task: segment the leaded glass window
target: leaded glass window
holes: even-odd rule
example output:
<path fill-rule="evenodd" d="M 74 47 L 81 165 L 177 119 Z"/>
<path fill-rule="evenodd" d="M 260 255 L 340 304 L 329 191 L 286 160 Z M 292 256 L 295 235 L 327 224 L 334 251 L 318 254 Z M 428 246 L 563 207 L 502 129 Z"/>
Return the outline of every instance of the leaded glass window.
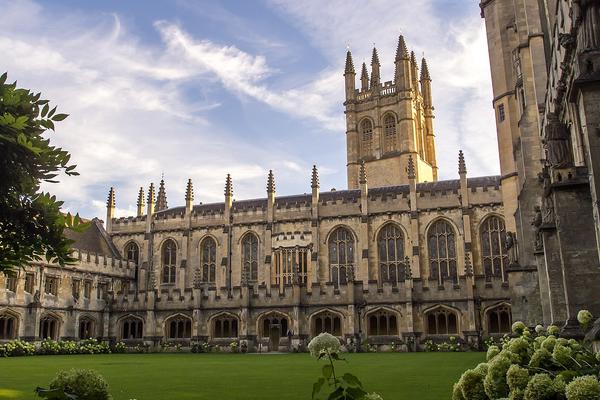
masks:
<path fill-rule="evenodd" d="M 378 237 L 378 247 L 380 271 L 380 282 L 389 282 L 396 287 L 398 283 L 404 281 L 405 277 L 404 248 L 404 240 L 401 229 L 397 226 L 393 224 L 388 224 L 380 230 Z"/>
<path fill-rule="evenodd" d="M 456 252 L 455 232 L 449 223 L 443 220 L 438 220 L 429 228 L 428 235 L 428 246 L 430 265 L 430 277 L 438 280 L 438 285 L 443 285 L 444 282 L 449 280 L 455 283 L 458 283 Z"/>
<path fill-rule="evenodd" d="M 202 281 L 208 283 L 215 283 L 216 279 L 216 243 L 214 239 L 210 238 L 206 238 L 201 245 L 201 255 L 202 277 Z"/>
<path fill-rule="evenodd" d="M 384 150 L 386 153 L 396 151 L 397 149 L 396 123 L 395 117 L 392 114 L 387 114 L 384 119 Z"/>
<path fill-rule="evenodd" d="M 329 253 L 329 258 L 330 278 L 336 288 L 347 283 L 349 276 L 353 279 L 354 273 L 354 240 L 352 235 L 348 229 L 339 227 L 330 235 L 328 243 Z"/>
<path fill-rule="evenodd" d="M 360 130 L 361 144 L 361 154 L 363 157 L 372 155 L 373 133 L 373 126 L 371 121 L 367 119 L 362 121 Z"/>
<path fill-rule="evenodd" d="M 175 242 L 170 239 L 163 244 L 162 253 L 163 266 L 162 267 L 162 282 L 165 284 L 174 284 L 176 279 L 176 252 L 177 250 Z"/>
<path fill-rule="evenodd" d="M 242 273 L 242 280 L 247 283 L 256 283 L 258 280 L 258 238 L 253 234 L 248 234 L 243 238 L 242 245 L 242 260 L 243 264 Z"/>
<path fill-rule="evenodd" d="M 507 281 L 508 256 L 505 249 L 506 235 L 505 225 L 502 219 L 495 216 L 485 219 L 482 225 L 480 232 L 482 254 L 483 268 L 486 279 L 486 281 L 490 281 L 492 277 L 501 277 L 503 281 Z"/>

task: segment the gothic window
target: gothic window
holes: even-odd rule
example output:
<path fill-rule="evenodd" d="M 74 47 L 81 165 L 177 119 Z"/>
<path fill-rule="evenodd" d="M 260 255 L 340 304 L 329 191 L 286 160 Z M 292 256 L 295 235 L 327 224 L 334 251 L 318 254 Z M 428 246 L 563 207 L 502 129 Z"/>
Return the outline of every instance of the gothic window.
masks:
<path fill-rule="evenodd" d="M 361 157 L 367 157 L 372 155 L 373 131 L 373 126 L 371 121 L 367 119 L 362 121 L 360 128 L 361 148 Z"/>
<path fill-rule="evenodd" d="M 213 338 L 238 338 L 238 321 L 236 317 L 230 316 L 224 316 L 213 319 Z"/>
<path fill-rule="evenodd" d="M 443 308 L 438 308 L 431 311 L 426 314 L 427 326 L 427 333 L 431 335 L 441 335 L 456 334 L 458 333 L 457 318 L 456 313 L 455 313 Z"/>
<path fill-rule="evenodd" d="M 88 339 L 93 337 L 94 335 L 94 322 L 91 318 L 87 317 L 84 317 L 80 319 L 79 324 L 79 339 Z"/>
<path fill-rule="evenodd" d="M 35 281 L 35 274 L 33 273 L 26 273 L 25 278 L 25 286 L 24 290 L 29 293 L 34 293 Z"/>
<path fill-rule="evenodd" d="M 170 239 L 163 244 L 162 249 L 162 283 L 167 284 L 174 284 L 176 277 L 176 254 L 177 248 L 175 242 Z"/>
<path fill-rule="evenodd" d="M 248 283 L 256 283 L 258 280 L 258 239 L 255 235 L 250 233 L 243 238 L 242 245 L 242 280 Z"/>
<path fill-rule="evenodd" d="M 313 336 L 317 336 L 321 333 L 327 332 L 335 336 L 342 336 L 341 322 L 341 318 L 336 314 L 334 314 L 328 311 L 323 311 L 313 317 Z"/>
<path fill-rule="evenodd" d="M 80 283 L 81 283 L 79 279 L 72 279 L 72 295 L 74 299 L 78 299 L 80 295 Z"/>
<path fill-rule="evenodd" d="M 44 290 L 46 294 L 48 294 L 56 296 L 58 292 L 58 278 L 53 276 L 46 276 L 45 279 Z"/>
<path fill-rule="evenodd" d="M 450 280 L 457 284 L 458 278 L 457 271 L 456 250 L 455 235 L 452 226 L 447 222 L 443 220 L 438 220 L 428 229 L 428 246 L 430 265 L 430 277 L 438 280 L 438 284 L 441 285 L 446 281 Z"/>
<path fill-rule="evenodd" d="M 17 318 L 10 314 L 0 314 L 0 340 L 6 340 L 15 339 L 17 335 Z"/>
<path fill-rule="evenodd" d="M 137 318 L 130 317 L 122 321 L 122 340 L 135 339 L 143 339 L 143 321 Z"/>
<path fill-rule="evenodd" d="M 137 266 L 139 262 L 139 247 L 136 243 L 132 241 L 127 244 L 125 249 L 126 259 L 129 261 L 131 261 Z"/>
<path fill-rule="evenodd" d="M 335 230 L 330 236 L 328 241 L 329 255 L 330 278 L 336 288 L 347 283 L 349 275 L 352 279 L 354 272 L 354 240 L 352 235 L 348 229 L 340 227 Z"/>
<path fill-rule="evenodd" d="M 49 315 L 43 316 L 40 321 L 40 326 L 39 335 L 41 339 L 47 339 L 58 340 L 59 330 L 59 321 L 55 317 Z"/>
<path fill-rule="evenodd" d="M 509 306 L 504 305 L 493 309 L 487 312 L 488 334 L 496 334 L 511 333 L 511 310 Z"/>
<path fill-rule="evenodd" d="M 288 248 L 279 248 L 275 250 L 273 254 L 274 260 L 274 272 L 272 283 L 282 289 L 284 285 L 289 285 L 295 282 L 300 283 L 307 284 L 308 280 L 307 267 L 308 269 L 308 248 L 304 247 L 292 247 Z"/>
<path fill-rule="evenodd" d="M 91 297 L 92 281 L 88 280 L 86 280 L 84 281 L 83 290 L 83 296 L 85 299 L 89 299 Z"/>
<path fill-rule="evenodd" d="M 396 124 L 395 116 L 389 114 L 384 117 L 384 152 L 387 153 L 392 152 L 397 150 Z"/>
<path fill-rule="evenodd" d="M 200 252 L 201 252 L 202 280 L 203 282 L 210 283 L 215 283 L 216 279 L 216 244 L 215 240 L 209 237 L 202 241 Z"/>
<path fill-rule="evenodd" d="M 189 318 L 182 316 L 176 316 L 167 320 L 166 326 L 167 328 L 167 337 L 170 339 L 190 339 L 192 335 L 191 332 L 192 330 L 191 325 L 192 327 L 191 321 Z"/>
<path fill-rule="evenodd" d="M 288 319 L 285 317 L 278 314 L 269 314 L 262 319 L 262 328 L 261 337 L 269 337 L 272 330 L 277 330 L 282 338 L 287 336 L 288 328 Z"/>
<path fill-rule="evenodd" d="M 507 281 L 508 256 L 505 250 L 506 232 L 504 223 L 502 219 L 496 216 L 492 216 L 484 220 L 480 230 L 483 265 L 484 273 L 487 281 L 490 281 L 492 277 L 501 277 L 503 281 Z"/>
<path fill-rule="evenodd" d="M 6 284 L 6 288 L 7 290 L 12 292 L 16 292 L 17 286 L 17 276 L 15 275 L 5 275 Z"/>
<path fill-rule="evenodd" d="M 392 313 L 387 311 L 382 310 L 369 314 L 368 319 L 368 336 L 383 336 L 398 335 L 398 331 L 397 320 L 396 316 Z"/>
<path fill-rule="evenodd" d="M 390 282 L 393 286 L 397 286 L 398 282 L 404 281 L 405 277 L 404 250 L 404 239 L 400 228 L 393 224 L 386 224 L 380 231 L 378 237 L 378 247 L 380 270 L 380 278 L 381 282 Z"/>

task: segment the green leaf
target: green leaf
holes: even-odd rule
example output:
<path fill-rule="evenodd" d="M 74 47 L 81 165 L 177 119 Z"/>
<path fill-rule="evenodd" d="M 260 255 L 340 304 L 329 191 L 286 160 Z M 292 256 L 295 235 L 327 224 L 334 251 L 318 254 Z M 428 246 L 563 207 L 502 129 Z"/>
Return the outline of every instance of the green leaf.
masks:
<path fill-rule="evenodd" d="M 355 387 L 362 388 L 362 384 L 361 383 L 357 377 L 349 373 L 345 373 L 342 377 L 342 379 L 348 386 L 349 387 Z"/>
<path fill-rule="evenodd" d="M 333 366 L 332 368 L 331 364 L 327 364 L 323 366 L 322 371 L 323 376 L 327 379 L 330 379 L 332 375 L 333 371 Z"/>
<path fill-rule="evenodd" d="M 42 118 L 46 117 L 47 114 L 49 110 L 49 106 L 46 101 L 46 103 L 42 109 L 41 116 Z"/>
<path fill-rule="evenodd" d="M 56 111 L 57 107 L 56 105 L 48 114 L 47 117 L 50 118 L 53 116 Z"/>
<path fill-rule="evenodd" d="M 54 121 L 61 121 L 65 119 L 70 115 L 67 114 L 57 114 L 51 119 Z"/>
<path fill-rule="evenodd" d="M 318 381 L 313 384 L 312 399 L 315 399 L 315 397 L 321 390 L 326 381 L 324 378 L 319 378 Z"/>
<path fill-rule="evenodd" d="M 3 73 L 0 77 L 0 85 L 2 85 L 6 82 L 7 76 L 7 72 Z"/>

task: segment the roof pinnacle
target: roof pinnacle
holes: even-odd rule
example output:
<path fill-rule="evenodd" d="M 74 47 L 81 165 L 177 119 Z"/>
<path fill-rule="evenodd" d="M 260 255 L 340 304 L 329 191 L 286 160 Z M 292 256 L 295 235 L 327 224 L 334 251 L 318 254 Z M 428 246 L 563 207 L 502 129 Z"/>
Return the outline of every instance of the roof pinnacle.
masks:
<path fill-rule="evenodd" d="M 459 163 L 458 171 L 460 175 L 464 174 L 468 173 L 467 172 L 464 155 L 462 150 L 459 150 L 458 165 Z"/>
<path fill-rule="evenodd" d="M 405 36 L 401 35 L 399 37 L 397 49 L 396 54 L 396 58 L 395 56 L 396 61 L 403 59 L 408 59 L 409 57 L 408 49 L 407 48 L 404 37 Z"/>
<path fill-rule="evenodd" d="M 233 190 L 232 179 L 230 175 L 231 174 L 227 174 L 225 186 L 225 196 L 228 197 L 232 197 L 233 193 Z"/>
<path fill-rule="evenodd" d="M 364 160 L 361 160 L 360 168 L 359 173 L 359 184 L 366 184 L 367 182 L 367 177 L 365 164 Z"/>
<path fill-rule="evenodd" d="M 346 59 L 345 70 L 345 74 L 355 74 L 355 71 L 353 63 L 352 55 L 350 50 L 347 51 Z"/>
<path fill-rule="evenodd" d="M 410 179 L 415 179 L 416 177 L 414 161 L 413 162 L 412 154 L 410 154 L 408 160 L 407 172 L 409 180 Z"/>
<path fill-rule="evenodd" d="M 192 180 L 190 179 L 189 178 L 187 184 L 186 188 L 185 197 L 186 202 L 189 201 L 193 201 L 194 199 L 194 194 Z"/>
<path fill-rule="evenodd" d="M 155 202 L 155 188 L 153 183 L 151 183 L 149 188 L 148 197 L 148 201 L 147 199 L 148 204 L 154 204 Z"/>
<path fill-rule="evenodd" d="M 431 81 L 431 80 L 426 59 L 423 56 L 421 66 L 421 71 L 420 80 L 422 81 L 427 80 Z"/>
<path fill-rule="evenodd" d="M 143 187 L 140 187 L 140 189 L 138 195 L 137 204 L 138 208 L 143 208 L 145 204 L 144 196 L 144 192 Z"/>
<path fill-rule="evenodd" d="M 107 208 L 115 208 L 116 204 L 115 199 L 115 191 L 113 187 L 110 187 L 110 188 L 107 201 Z"/>
<path fill-rule="evenodd" d="M 371 63 L 371 65 L 377 64 L 378 66 L 380 63 L 376 47 L 373 47 Z"/>
<path fill-rule="evenodd" d="M 313 165 L 312 171 L 311 182 L 311 188 L 316 189 L 314 188 L 319 188 L 319 180 L 318 171 L 316 165 Z"/>
<path fill-rule="evenodd" d="M 165 184 L 164 179 L 161 179 L 159 186 L 158 194 L 157 196 L 156 207 L 157 211 L 166 210 L 168 207 L 166 193 Z"/>
<path fill-rule="evenodd" d="M 276 190 L 275 185 L 274 175 L 272 171 L 273 170 L 269 170 L 268 178 L 267 183 L 267 193 L 275 193 Z"/>

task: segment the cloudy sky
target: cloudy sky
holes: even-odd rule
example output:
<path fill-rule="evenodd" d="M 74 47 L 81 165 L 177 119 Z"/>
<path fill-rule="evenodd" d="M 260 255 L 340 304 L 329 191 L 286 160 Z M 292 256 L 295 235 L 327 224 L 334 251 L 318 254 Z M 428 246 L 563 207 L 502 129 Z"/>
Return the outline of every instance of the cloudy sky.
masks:
<path fill-rule="evenodd" d="M 225 174 L 232 173 L 235 199 L 264 197 L 267 171 L 273 168 L 279 195 L 309 192 L 311 165 L 319 166 L 322 190 L 346 188 L 343 100 L 343 70 L 346 46 L 350 45 L 357 70 L 363 60 L 369 62 L 373 42 L 378 49 L 382 68 L 382 81 L 393 79 L 393 62 L 398 34 L 403 33 L 411 50 L 427 57 L 432 77 L 440 179 L 456 179 L 458 148 L 465 151 L 470 176 L 499 173 L 489 70 L 484 28 L 477 4 L 470 0 L 300 0 L 228 1 L 174 0 L 34 1 L 0 0 L 0 68 L 21 86 L 40 91 L 70 117 L 59 125 L 51 140 L 70 151 L 81 175 L 45 187 L 66 201 L 66 207 L 87 217 L 104 217 L 107 188 L 114 186 L 117 193 L 117 216 L 134 215 L 138 188 L 158 181 L 164 172 L 170 206 L 182 205 L 187 178 L 193 178 L 197 202 L 222 201 Z"/>

